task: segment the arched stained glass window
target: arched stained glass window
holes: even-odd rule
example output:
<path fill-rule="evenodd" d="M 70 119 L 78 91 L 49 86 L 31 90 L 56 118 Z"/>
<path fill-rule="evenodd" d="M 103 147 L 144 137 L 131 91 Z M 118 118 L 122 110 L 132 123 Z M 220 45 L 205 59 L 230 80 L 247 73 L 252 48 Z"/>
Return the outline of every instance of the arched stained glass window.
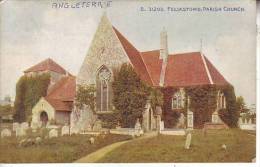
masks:
<path fill-rule="evenodd" d="M 111 75 L 112 75 L 110 71 L 107 67 L 103 65 L 99 70 L 97 74 L 97 94 L 96 98 L 97 102 L 97 111 L 109 111 L 110 109 L 111 103 L 111 93 L 112 89 L 111 84 Z"/>

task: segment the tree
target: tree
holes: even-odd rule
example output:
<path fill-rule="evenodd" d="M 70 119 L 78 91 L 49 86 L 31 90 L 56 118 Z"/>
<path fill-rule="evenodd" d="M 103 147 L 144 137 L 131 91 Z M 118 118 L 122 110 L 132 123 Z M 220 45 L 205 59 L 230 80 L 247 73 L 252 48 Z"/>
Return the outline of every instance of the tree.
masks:
<path fill-rule="evenodd" d="M 246 106 L 245 101 L 244 103 L 244 98 L 241 96 L 240 96 L 236 98 L 236 102 L 237 108 L 240 112 L 241 113 L 245 113 L 249 112 L 249 110 Z"/>
<path fill-rule="evenodd" d="M 115 108 L 115 112 L 119 113 L 122 119 L 122 126 L 125 127 L 134 127 L 135 123 L 138 117 L 141 121 L 142 119 L 142 114 L 144 110 L 149 95 L 148 86 L 144 83 L 141 80 L 131 65 L 124 63 L 121 67 L 119 71 L 114 76 L 114 80 L 112 84 L 114 96 L 113 100 L 113 104 Z"/>
<path fill-rule="evenodd" d="M 94 86 L 95 85 L 79 85 L 77 91 L 76 99 L 76 103 L 77 107 L 80 107 L 81 108 L 84 104 L 89 106 L 93 112 L 95 112 L 96 100 L 95 94 L 96 90 Z"/>

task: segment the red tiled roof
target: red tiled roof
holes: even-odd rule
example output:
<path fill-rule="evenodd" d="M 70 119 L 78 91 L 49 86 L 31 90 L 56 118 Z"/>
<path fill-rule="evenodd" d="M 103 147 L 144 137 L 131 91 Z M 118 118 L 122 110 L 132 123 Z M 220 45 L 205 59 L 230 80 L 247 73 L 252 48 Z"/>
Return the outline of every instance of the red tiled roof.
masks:
<path fill-rule="evenodd" d="M 76 80 L 74 76 L 68 76 L 63 78 L 54 85 L 51 89 L 48 94 L 45 98 L 57 111 L 71 111 L 72 109 L 72 103 L 73 103 L 76 92 Z"/>
<path fill-rule="evenodd" d="M 154 84 L 152 85 L 155 86 L 159 86 L 160 78 L 161 69 L 162 63 L 162 59 L 160 59 L 160 52 L 159 50 L 155 50 L 153 51 L 141 52 L 141 57 L 142 55 L 145 65 L 146 63 L 147 70 L 148 70 L 152 80 Z"/>
<path fill-rule="evenodd" d="M 32 72 L 47 71 L 51 71 L 56 72 L 62 74 L 66 74 L 66 72 L 62 67 L 52 60 L 52 59 L 49 58 L 35 65 L 24 71 L 24 73 Z"/>
<path fill-rule="evenodd" d="M 122 34 L 114 27 L 113 28 L 124 49 L 129 58 L 137 73 L 140 77 L 141 79 L 145 81 L 149 84 L 152 84 L 152 81 L 145 66 L 147 65 L 145 65 L 140 53 L 139 52 Z"/>
<path fill-rule="evenodd" d="M 165 75 L 164 83 L 164 87 L 172 86 L 175 87 L 181 87 L 201 85 L 207 85 L 211 84 L 220 85 L 225 85 L 229 84 L 225 79 L 205 56 L 203 58 L 200 52 L 189 52 L 191 53 L 186 53 L 170 55 L 169 54 L 168 58 Z M 139 52 L 117 29 L 113 27 L 113 28 L 130 60 L 136 71 L 140 76 L 142 80 L 153 86 L 159 86 L 162 64 L 162 59 L 160 59 L 160 51 L 156 50 L 143 52 Z"/>

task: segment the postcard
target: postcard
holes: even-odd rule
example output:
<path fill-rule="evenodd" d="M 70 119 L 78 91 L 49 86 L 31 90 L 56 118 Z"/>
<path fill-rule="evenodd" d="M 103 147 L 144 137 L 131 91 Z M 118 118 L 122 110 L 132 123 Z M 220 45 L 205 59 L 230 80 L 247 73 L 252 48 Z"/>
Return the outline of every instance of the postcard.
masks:
<path fill-rule="evenodd" d="M 253 0 L 187 0 L 183 1 L 171 0 L 160 1 L 150 0 L 133 1 L 121 0 L 1 0 L 0 5 L 0 160 L 1 165 L 32 163 L 72 163 L 76 164 L 101 163 L 160 163 L 177 166 L 183 163 L 190 166 L 194 163 L 210 164 L 221 163 L 240 163 L 244 166 L 257 166 L 256 128 L 257 116 L 256 65 L 257 29 L 257 2 Z"/>

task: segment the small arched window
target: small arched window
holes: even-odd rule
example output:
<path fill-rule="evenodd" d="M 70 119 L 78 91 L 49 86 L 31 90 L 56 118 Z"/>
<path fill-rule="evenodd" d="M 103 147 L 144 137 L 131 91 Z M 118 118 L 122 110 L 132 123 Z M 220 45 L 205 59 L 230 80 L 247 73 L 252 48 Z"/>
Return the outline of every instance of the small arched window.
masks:
<path fill-rule="evenodd" d="M 172 100 L 172 109 L 180 109 L 184 107 L 184 102 L 183 101 L 184 99 L 182 93 L 180 91 L 176 91 L 178 92 L 174 93 Z"/>
<path fill-rule="evenodd" d="M 110 71 L 106 66 L 102 66 L 99 70 L 97 74 L 97 94 L 96 98 L 97 102 L 97 111 L 109 111 L 110 107 L 110 102 L 112 97 L 111 96 L 112 87 L 111 86 L 111 75 L 112 75 Z"/>

